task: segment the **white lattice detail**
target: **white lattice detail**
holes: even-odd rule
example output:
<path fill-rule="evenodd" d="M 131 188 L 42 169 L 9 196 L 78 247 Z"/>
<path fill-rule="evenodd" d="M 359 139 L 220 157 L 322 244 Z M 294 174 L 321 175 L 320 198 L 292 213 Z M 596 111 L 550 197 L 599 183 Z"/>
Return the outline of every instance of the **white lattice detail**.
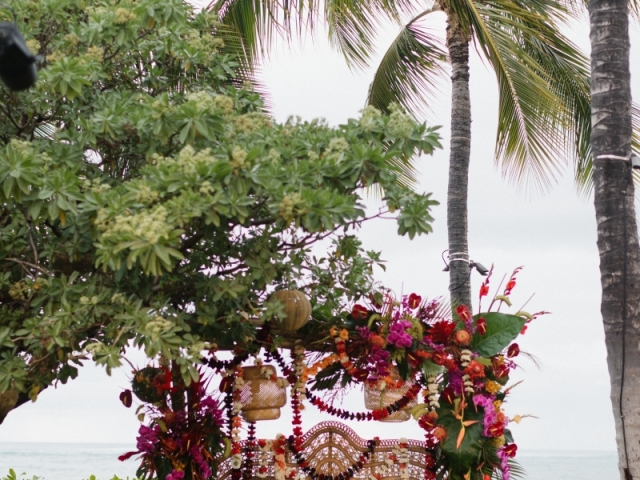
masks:
<path fill-rule="evenodd" d="M 367 451 L 367 441 L 358 436 L 351 428 L 339 422 L 327 421 L 318 424 L 305 434 L 303 438 L 303 456 L 309 461 L 309 466 L 315 468 L 317 473 L 336 476 L 345 471 L 352 465 L 356 463 L 362 453 Z M 380 441 L 369 460 L 362 469 L 353 476 L 354 479 L 369 479 L 385 461 L 399 443 L 397 439 L 385 439 Z M 409 461 L 408 465 L 409 473 L 409 478 L 416 479 L 424 478 L 424 467 L 425 449 L 424 442 L 416 440 L 408 440 L 407 446 Z M 231 476 L 230 461 L 225 459 L 219 466 L 217 480 L 225 480 Z M 396 480 L 400 479 L 399 467 L 397 463 L 389 466 L 383 480 Z M 287 454 L 286 458 L 289 466 L 294 469 L 298 468 L 291 454 Z M 266 478 L 272 480 L 274 476 L 273 464 L 269 464 Z M 247 476 L 251 479 L 256 479 L 257 466 L 254 462 L 253 471 Z M 301 479 L 308 477 L 301 472 Z"/>

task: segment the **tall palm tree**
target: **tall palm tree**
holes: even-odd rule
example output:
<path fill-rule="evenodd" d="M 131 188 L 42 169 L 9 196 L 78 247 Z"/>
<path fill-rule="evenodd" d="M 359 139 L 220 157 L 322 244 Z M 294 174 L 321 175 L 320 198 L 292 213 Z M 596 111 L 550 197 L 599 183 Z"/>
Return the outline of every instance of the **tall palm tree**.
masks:
<path fill-rule="evenodd" d="M 493 68 L 498 82 L 500 99 L 499 121 L 496 142 L 496 154 L 507 174 L 517 179 L 529 174 L 531 179 L 541 182 L 562 165 L 567 155 L 575 159 L 577 179 L 583 179 L 588 166 L 589 147 L 588 136 L 590 121 L 588 63 L 572 44 L 559 33 L 557 26 L 571 14 L 565 4 L 555 0 L 436 0 L 423 11 L 414 10 L 415 3 L 404 0 L 326 0 L 322 3 L 300 0 L 214 0 L 210 7 L 220 15 L 221 21 L 243 35 L 249 57 L 264 54 L 275 34 L 290 35 L 305 28 L 314 29 L 321 21 L 327 25 L 331 42 L 342 52 L 350 65 L 360 68 L 367 65 L 374 50 L 374 36 L 382 19 L 390 19 L 402 25 L 401 19 L 408 14 L 416 15 L 402 29 L 386 52 L 373 78 L 368 99 L 370 104 L 386 111 L 392 101 L 417 114 L 433 93 L 435 84 L 450 62 L 452 87 L 451 144 L 447 214 L 449 245 L 451 299 L 453 304 L 471 304 L 469 262 L 467 236 L 467 191 L 470 154 L 471 120 L 469 85 L 469 47 L 472 42 Z M 444 44 L 423 25 L 424 18 L 438 11 L 446 13 L 447 32 Z M 411 166 L 406 166 L 407 173 L 412 174 Z"/>
<path fill-rule="evenodd" d="M 604 326 L 611 386 L 611 397 L 615 422 L 621 480 L 640 478 L 640 347 L 640 248 L 635 214 L 633 173 L 629 159 L 632 152 L 632 111 L 629 61 L 628 0 L 589 0 L 592 51 L 591 58 L 592 127 L 591 142 L 594 159 L 594 199 L 597 223 L 597 242 L 599 251 L 602 291 L 601 310 Z"/>

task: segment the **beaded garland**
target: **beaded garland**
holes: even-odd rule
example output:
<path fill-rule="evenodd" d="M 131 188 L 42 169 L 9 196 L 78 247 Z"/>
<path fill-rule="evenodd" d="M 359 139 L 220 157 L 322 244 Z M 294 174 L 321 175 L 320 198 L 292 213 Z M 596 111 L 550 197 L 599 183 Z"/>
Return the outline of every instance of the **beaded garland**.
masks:
<path fill-rule="evenodd" d="M 360 455 L 359 459 L 344 471 L 336 475 L 331 475 L 318 473 L 315 468 L 310 466 L 309 461 L 303 456 L 301 451 L 296 447 L 293 435 L 288 438 L 289 449 L 294 457 L 296 462 L 307 476 L 313 480 L 349 480 L 368 462 L 376 447 L 379 441 L 377 437 L 367 442 L 367 450 Z"/>

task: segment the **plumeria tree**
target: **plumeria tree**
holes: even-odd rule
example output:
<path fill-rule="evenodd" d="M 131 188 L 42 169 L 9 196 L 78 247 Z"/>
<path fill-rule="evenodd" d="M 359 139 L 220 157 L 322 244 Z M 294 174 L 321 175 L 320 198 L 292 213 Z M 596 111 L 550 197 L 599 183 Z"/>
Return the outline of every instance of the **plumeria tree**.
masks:
<path fill-rule="evenodd" d="M 371 107 L 346 124 L 333 129 L 320 121 L 275 123 L 265 110 L 258 87 L 251 83 L 251 68 L 234 37 L 208 12 L 197 13 L 181 0 L 16 0 L 12 4 L 30 49 L 43 58 L 37 84 L 30 91 L 15 93 L 0 88 L 0 353 L 0 423 L 9 410 L 36 398 L 42 389 L 74 378 L 81 363 L 89 358 L 110 370 L 121 365 L 123 353 L 129 344 L 143 348 L 149 357 L 160 357 L 178 384 L 199 381 L 200 352 L 211 347 L 240 348 L 254 344 L 254 318 L 269 318 L 282 307 L 277 301 L 263 308 L 264 301 L 275 288 L 296 286 L 308 292 L 316 309 L 331 308 L 345 296 L 356 297 L 370 288 L 372 267 L 380 261 L 378 253 L 364 251 L 354 232 L 366 218 L 360 195 L 365 186 L 382 186 L 385 206 L 379 214 L 396 211 L 399 233 L 412 236 L 430 232 L 430 195 L 415 193 L 398 183 L 397 162 L 438 147 L 438 134 L 396 109 L 387 117 Z M 324 241 L 324 248 L 313 252 L 312 245 Z"/>

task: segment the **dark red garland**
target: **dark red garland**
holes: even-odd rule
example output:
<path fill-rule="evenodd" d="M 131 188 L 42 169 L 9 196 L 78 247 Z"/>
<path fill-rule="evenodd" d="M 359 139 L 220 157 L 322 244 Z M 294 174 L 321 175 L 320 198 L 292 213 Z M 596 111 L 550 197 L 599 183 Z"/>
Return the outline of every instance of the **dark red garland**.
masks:
<path fill-rule="evenodd" d="M 253 459 L 255 450 L 257 446 L 256 431 L 256 426 L 255 422 L 249 422 L 247 432 L 247 439 L 244 446 L 244 460 L 243 479 L 248 480 L 251 478 L 251 473 L 253 469 Z"/>
<path fill-rule="evenodd" d="M 215 358 L 208 359 L 204 359 L 203 363 L 207 365 L 213 369 L 219 372 L 226 369 L 233 369 L 241 364 L 249 358 L 249 352 L 244 352 L 235 356 L 230 360 L 219 360 Z"/>
<path fill-rule="evenodd" d="M 282 356 L 279 351 L 275 350 L 272 352 L 267 351 L 265 354 L 266 361 L 270 361 L 272 360 L 276 362 L 280 368 L 284 376 L 290 384 L 294 384 L 296 382 L 297 378 L 293 369 L 286 364 L 286 362 Z"/>
<path fill-rule="evenodd" d="M 306 394 L 311 403 L 321 411 L 340 418 L 344 420 L 368 421 L 375 420 L 381 420 L 398 411 L 406 407 L 410 401 L 416 398 L 421 388 L 419 384 L 413 384 L 404 396 L 395 402 L 381 409 L 373 410 L 365 413 L 360 411 L 356 413 L 341 409 L 328 404 L 318 397 L 314 395 L 307 389 Z"/>
<path fill-rule="evenodd" d="M 351 466 L 344 471 L 337 475 L 330 475 L 318 473 L 315 468 L 310 466 L 308 460 L 303 456 L 301 452 L 296 446 L 296 440 L 292 434 L 288 439 L 289 448 L 298 465 L 307 476 L 314 480 L 349 480 L 366 464 L 373 453 L 378 442 L 377 438 L 367 442 L 367 450 L 361 454 L 357 462 L 352 463 Z"/>

